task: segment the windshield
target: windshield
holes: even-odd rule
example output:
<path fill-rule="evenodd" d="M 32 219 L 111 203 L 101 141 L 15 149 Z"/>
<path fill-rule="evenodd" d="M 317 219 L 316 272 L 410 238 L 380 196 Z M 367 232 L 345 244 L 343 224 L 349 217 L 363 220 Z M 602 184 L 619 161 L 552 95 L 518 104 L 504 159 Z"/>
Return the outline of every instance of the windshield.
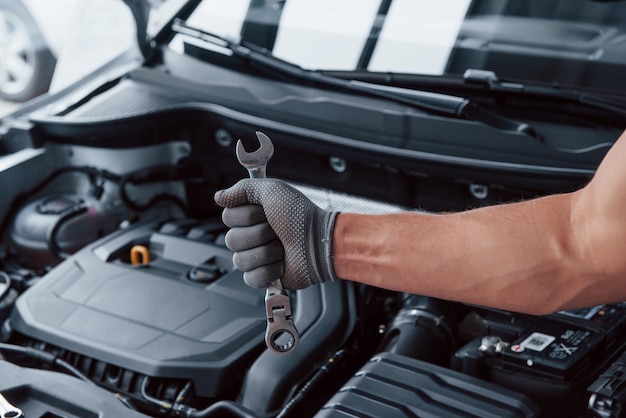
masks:
<path fill-rule="evenodd" d="M 187 20 L 188 25 L 226 38 L 265 49 L 276 57 L 309 70 L 353 72 L 377 74 L 416 74 L 434 76 L 460 76 L 470 69 L 491 70 L 500 78 L 578 86 L 617 92 L 626 91 L 626 81 L 622 76 L 626 58 L 626 2 L 605 2 L 586 0 L 537 0 L 515 1 L 483 0 L 450 0 L 442 2 L 402 0 L 203 0 Z M 181 34 L 172 44 L 172 48 L 182 48 L 183 42 L 200 43 Z"/>

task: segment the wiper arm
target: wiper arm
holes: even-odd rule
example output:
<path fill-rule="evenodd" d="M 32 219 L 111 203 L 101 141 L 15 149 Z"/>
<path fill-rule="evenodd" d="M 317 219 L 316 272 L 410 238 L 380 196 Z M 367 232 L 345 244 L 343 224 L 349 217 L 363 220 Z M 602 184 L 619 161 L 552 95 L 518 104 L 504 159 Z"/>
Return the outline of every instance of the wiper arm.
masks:
<path fill-rule="evenodd" d="M 597 95 L 589 94 L 576 91 L 563 90 L 552 87 L 535 86 L 519 83 L 505 82 L 500 80 L 495 72 L 487 70 L 467 69 L 462 77 L 467 82 L 481 85 L 490 91 L 497 92 L 523 94 L 548 99 L 568 100 L 569 101 L 594 107 L 612 112 L 616 115 L 626 117 L 626 102 L 622 101 L 613 100 Z"/>
<path fill-rule="evenodd" d="M 461 97 L 430 92 L 397 88 L 370 83 L 343 79 L 304 69 L 292 63 L 280 59 L 263 49 L 224 38 L 218 35 L 188 25 L 183 21 L 178 19 L 173 22 L 172 30 L 177 33 L 191 37 L 228 50 L 235 56 L 247 61 L 261 66 L 274 72 L 297 80 L 322 86 L 392 101 L 434 114 L 480 122 L 500 130 L 516 132 L 528 135 L 537 139 L 541 139 L 537 131 L 528 124 L 513 120 L 497 114 L 465 98 Z"/>

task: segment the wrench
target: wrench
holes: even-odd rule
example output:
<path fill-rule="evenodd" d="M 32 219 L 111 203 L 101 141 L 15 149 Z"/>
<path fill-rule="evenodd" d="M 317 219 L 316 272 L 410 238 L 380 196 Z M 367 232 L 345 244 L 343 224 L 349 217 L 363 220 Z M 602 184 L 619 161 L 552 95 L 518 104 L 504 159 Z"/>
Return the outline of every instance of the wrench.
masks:
<path fill-rule="evenodd" d="M 265 336 L 265 341 L 268 348 L 276 353 L 287 353 L 296 347 L 299 341 L 298 333 L 293 322 L 293 316 L 289 297 L 283 287 L 280 278 L 270 283 L 267 289 L 265 299 L 267 326 Z M 253 152 L 246 152 L 240 139 L 236 145 L 236 155 L 240 164 L 247 169 L 251 178 L 266 178 L 266 166 L 273 155 L 274 147 L 270 139 L 263 133 L 257 130 L 256 135 L 260 143 L 260 148 Z"/>
<path fill-rule="evenodd" d="M 21 418 L 24 416 L 22 410 L 14 406 L 10 403 L 6 399 L 1 393 L 0 396 L 0 418 Z"/>

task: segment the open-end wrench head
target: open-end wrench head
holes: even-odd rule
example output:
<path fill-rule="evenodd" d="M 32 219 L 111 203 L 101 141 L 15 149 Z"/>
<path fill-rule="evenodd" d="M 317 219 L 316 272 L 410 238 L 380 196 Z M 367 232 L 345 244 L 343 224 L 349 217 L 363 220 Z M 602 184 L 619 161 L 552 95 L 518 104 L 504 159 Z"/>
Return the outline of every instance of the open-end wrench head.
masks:
<path fill-rule="evenodd" d="M 260 131 L 256 131 L 256 135 L 261 146 L 256 150 L 252 152 L 247 152 L 244 147 L 242 142 L 239 139 L 236 145 L 236 156 L 241 165 L 247 169 L 250 173 L 251 177 L 263 177 L 265 172 L 265 167 L 273 155 L 274 151 L 274 147 L 269 137 Z M 261 171 L 263 175 L 258 175 Z"/>

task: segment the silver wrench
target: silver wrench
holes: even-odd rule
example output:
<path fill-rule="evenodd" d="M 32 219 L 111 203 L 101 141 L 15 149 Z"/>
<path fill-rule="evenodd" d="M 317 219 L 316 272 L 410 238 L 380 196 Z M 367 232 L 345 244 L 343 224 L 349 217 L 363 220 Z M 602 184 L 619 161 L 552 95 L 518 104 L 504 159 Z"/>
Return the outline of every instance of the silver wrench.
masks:
<path fill-rule="evenodd" d="M 280 278 L 270 283 L 266 292 L 265 300 L 267 323 L 265 341 L 268 348 L 277 353 L 286 353 L 293 349 L 297 346 L 299 339 L 298 333 L 293 322 L 293 316 L 289 297 L 283 287 Z M 236 155 L 240 164 L 247 169 L 251 178 L 266 178 L 266 165 L 273 155 L 274 147 L 269 137 L 257 130 L 256 135 L 260 143 L 260 148 L 253 152 L 246 152 L 240 139 L 236 145 Z"/>
<path fill-rule="evenodd" d="M 22 410 L 14 406 L 6 400 L 2 394 L 0 394 L 0 418 L 21 418 L 24 416 Z"/>

